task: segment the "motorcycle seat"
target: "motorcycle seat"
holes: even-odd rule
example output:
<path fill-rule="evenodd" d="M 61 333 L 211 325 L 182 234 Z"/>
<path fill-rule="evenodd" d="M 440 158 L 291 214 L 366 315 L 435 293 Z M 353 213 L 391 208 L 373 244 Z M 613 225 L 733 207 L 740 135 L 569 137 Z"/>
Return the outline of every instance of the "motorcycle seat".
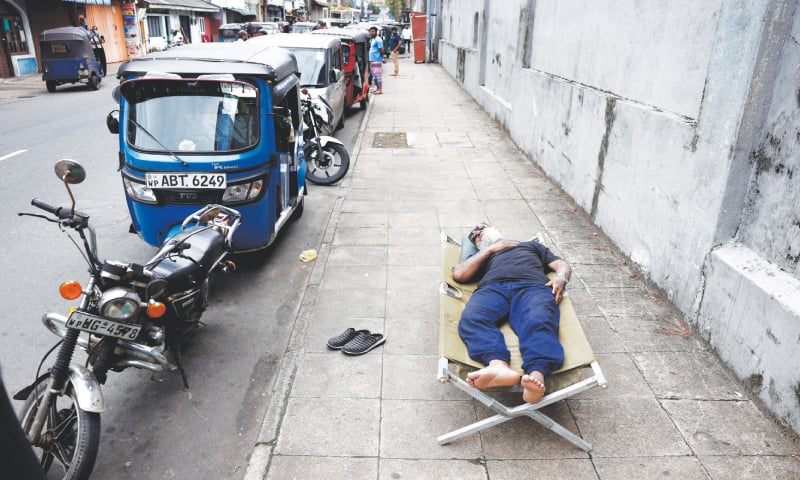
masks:
<path fill-rule="evenodd" d="M 183 290 L 195 287 L 207 277 L 211 268 L 223 253 L 225 246 L 225 239 L 220 233 L 212 229 L 196 226 L 181 231 L 174 235 L 170 241 L 185 241 L 191 246 L 183 250 L 181 255 L 174 254 L 158 263 L 152 270 L 155 276 L 166 279 L 175 289 Z"/>

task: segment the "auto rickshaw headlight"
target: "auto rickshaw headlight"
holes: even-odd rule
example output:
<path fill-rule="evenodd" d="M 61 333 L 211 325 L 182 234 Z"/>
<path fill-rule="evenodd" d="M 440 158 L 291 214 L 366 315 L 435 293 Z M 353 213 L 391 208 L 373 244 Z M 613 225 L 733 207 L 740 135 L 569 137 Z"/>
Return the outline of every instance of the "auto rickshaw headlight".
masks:
<path fill-rule="evenodd" d="M 142 183 L 136 182 L 126 177 L 123 177 L 124 186 L 127 194 L 132 200 L 148 203 L 156 203 L 157 199 L 153 190 L 147 187 Z"/>
<path fill-rule="evenodd" d="M 264 185 L 264 179 L 260 179 L 255 181 L 247 183 L 232 185 L 227 187 L 223 195 L 222 202 L 227 204 L 244 202 L 252 200 L 258 197 Z"/>

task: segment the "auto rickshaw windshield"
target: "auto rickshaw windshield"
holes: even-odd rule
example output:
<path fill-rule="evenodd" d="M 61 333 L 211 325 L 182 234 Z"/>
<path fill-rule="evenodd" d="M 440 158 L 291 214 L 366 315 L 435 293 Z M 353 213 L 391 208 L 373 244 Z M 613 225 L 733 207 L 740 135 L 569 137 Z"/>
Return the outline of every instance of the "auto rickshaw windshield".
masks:
<path fill-rule="evenodd" d="M 260 137 L 260 121 L 258 91 L 251 85 L 240 82 L 203 81 L 191 79 L 182 80 L 164 79 L 143 79 L 125 82 L 119 90 L 129 104 L 127 138 L 128 143 L 133 147 L 144 151 L 194 153 L 227 152 L 245 150 L 258 144 Z"/>

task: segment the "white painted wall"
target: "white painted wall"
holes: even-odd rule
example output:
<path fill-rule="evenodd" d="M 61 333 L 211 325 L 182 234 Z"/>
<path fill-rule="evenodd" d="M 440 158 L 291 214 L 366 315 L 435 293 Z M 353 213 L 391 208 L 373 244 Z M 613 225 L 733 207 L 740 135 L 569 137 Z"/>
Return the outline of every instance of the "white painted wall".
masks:
<path fill-rule="evenodd" d="M 800 253 L 800 162 L 796 154 L 800 141 L 800 108 L 796 92 L 800 51 L 796 39 L 800 37 L 795 0 L 638 2 L 633 0 L 505 0 L 443 0 L 441 19 L 443 28 L 439 62 L 507 130 L 519 147 L 580 205 L 651 281 L 660 286 L 694 326 L 714 324 L 716 305 L 702 301 L 712 288 L 735 290 L 732 285 L 718 285 L 708 280 L 713 249 L 742 243 L 763 261 L 763 269 L 776 262 L 796 278 Z M 760 372 L 746 370 L 744 361 L 734 368 L 743 379 L 755 374 L 782 381 L 782 399 L 761 395 L 785 423 L 800 431 L 800 415 L 785 415 L 787 411 L 800 412 L 800 395 L 789 398 L 788 376 L 778 374 L 781 351 L 774 349 L 757 363 Z M 717 335 L 715 348 L 732 352 L 740 347 Z M 755 287 L 739 307 L 766 299 Z M 731 283 L 747 271 L 731 267 L 733 274 L 720 277 Z M 783 348 L 798 347 L 799 337 L 785 342 Z M 757 318 L 750 320 L 763 332 L 765 324 Z M 781 322 L 800 322 L 788 313 Z M 760 169 L 754 158 L 762 151 Z M 708 340 L 713 329 L 702 330 Z"/>

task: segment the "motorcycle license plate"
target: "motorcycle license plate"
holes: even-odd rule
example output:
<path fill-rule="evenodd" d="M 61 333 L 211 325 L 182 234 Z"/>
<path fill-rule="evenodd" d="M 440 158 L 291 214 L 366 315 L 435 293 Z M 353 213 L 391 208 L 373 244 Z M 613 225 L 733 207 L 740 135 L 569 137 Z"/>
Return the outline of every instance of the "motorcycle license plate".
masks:
<path fill-rule="evenodd" d="M 101 335 L 131 340 L 136 339 L 142 326 L 113 321 L 79 311 L 73 311 L 70 315 L 66 323 L 67 327 Z"/>
<path fill-rule="evenodd" d="M 152 173 L 145 173 L 145 181 L 147 187 L 153 189 L 176 188 L 209 189 L 221 189 L 226 188 L 227 182 L 226 173 L 187 173 L 177 172 L 173 173 L 165 172 Z"/>

